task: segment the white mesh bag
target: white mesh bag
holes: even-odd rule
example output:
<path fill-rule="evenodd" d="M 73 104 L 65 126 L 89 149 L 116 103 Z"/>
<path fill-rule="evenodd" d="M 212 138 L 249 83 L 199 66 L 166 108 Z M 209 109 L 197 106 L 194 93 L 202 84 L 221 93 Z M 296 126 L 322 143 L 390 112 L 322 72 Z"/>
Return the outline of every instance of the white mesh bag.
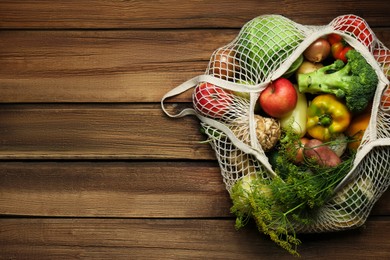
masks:
<path fill-rule="evenodd" d="M 308 224 L 297 223 L 293 224 L 295 232 L 324 232 L 335 231 L 358 227 L 364 224 L 374 204 L 386 190 L 390 183 L 390 99 L 389 82 L 386 76 L 390 76 L 390 52 L 377 38 L 363 19 L 354 15 L 343 15 L 336 18 L 327 25 L 321 26 L 311 26 L 298 24 L 280 15 L 266 15 L 257 17 L 245 24 L 235 39 L 230 43 L 214 51 L 204 75 L 200 75 L 183 83 L 166 94 L 161 101 L 162 107 L 166 114 L 172 117 L 180 117 L 193 114 L 198 117 L 216 155 L 227 191 L 231 193 L 233 186 L 246 175 L 271 180 L 278 178 L 266 154 L 269 144 L 275 141 L 264 138 L 260 143 L 258 135 L 265 131 L 271 131 L 275 137 L 281 137 L 275 125 L 277 120 L 265 120 L 255 114 L 259 95 L 269 83 L 287 74 L 309 45 L 319 38 L 335 33 L 341 36 L 352 47 L 359 52 L 376 71 L 378 82 L 373 100 L 370 122 L 365 132 L 349 172 L 333 191 L 332 195 L 323 206 L 317 209 L 313 221 Z M 166 99 L 184 92 L 195 87 L 193 94 L 194 107 L 185 109 L 176 114 L 169 113 L 163 104 Z"/>

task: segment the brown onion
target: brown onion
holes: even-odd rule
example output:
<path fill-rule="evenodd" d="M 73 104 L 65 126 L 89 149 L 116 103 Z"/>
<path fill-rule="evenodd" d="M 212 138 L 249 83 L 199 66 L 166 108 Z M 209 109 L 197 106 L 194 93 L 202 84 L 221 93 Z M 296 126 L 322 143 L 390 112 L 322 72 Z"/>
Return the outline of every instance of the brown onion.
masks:
<path fill-rule="evenodd" d="M 238 62 L 235 57 L 235 51 L 232 49 L 220 49 L 213 55 L 211 59 L 213 64 L 212 65 L 212 73 L 217 77 L 224 79 L 228 79 L 234 77 L 235 73 L 235 72 L 239 70 L 239 67 Z"/>
<path fill-rule="evenodd" d="M 320 62 L 327 58 L 330 53 L 331 49 L 330 43 L 325 39 L 324 38 L 320 38 L 315 41 L 305 50 L 303 54 L 307 60 L 311 61 L 312 62 Z"/>

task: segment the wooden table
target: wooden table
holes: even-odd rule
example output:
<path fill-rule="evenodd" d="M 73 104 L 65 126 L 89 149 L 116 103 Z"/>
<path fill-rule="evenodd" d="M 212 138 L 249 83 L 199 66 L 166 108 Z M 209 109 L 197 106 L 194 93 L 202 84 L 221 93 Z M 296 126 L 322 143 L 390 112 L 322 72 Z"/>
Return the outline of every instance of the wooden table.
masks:
<path fill-rule="evenodd" d="M 208 145 L 199 143 L 206 138 L 200 134 L 198 121 L 191 117 L 178 120 L 171 120 L 162 113 L 159 102 L 164 93 L 191 77 L 204 73 L 211 53 L 217 48 L 228 43 L 236 36 L 243 24 L 258 15 L 276 13 L 284 15 L 299 23 L 321 25 L 328 23 L 338 15 L 352 13 L 364 17 L 382 42 L 390 47 L 390 6 L 387 1 L 253 1 L 180 1 L 176 0 L 154 1 L 117 1 L 109 0 L 75 1 L 26 1 L 0 1 L 0 250 L 0 259 L 59 259 L 82 258 L 115 259 L 290 259 L 289 255 L 250 226 L 239 231 L 234 230 L 234 218 L 229 211 L 231 202 L 225 189 L 213 151 Z M 299 250 L 305 259 L 390 259 L 390 193 L 386 192 L 376 205 L 365 226 L 359 229 L 340 233 L 301 236 L 303 244 Z M 169 101 L 185 106 L 191 100 L 189 93 Z"/>

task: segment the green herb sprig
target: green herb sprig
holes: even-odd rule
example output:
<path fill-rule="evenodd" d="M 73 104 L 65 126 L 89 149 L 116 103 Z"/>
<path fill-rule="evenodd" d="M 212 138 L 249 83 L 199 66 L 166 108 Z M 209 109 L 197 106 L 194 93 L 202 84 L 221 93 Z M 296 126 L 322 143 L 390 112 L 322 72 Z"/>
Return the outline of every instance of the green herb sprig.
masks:
<path fill-rule="evenodd" d="M 297 249 L 301 242 L 297 237 L 296 227 L 309 226 L 315 223 L 316 215 L 319 208 L 324 205 L 332 195 L 335 188 L 351 169 L 354 158 L 352 154 L 343 159 L 342 163 L 335 167 L 326 167 L 320 166 L 312 161 L 306 160 L 303 164 L 297 165 L 291 161 L 292 155 L 291 145 L 295 145 L 298 137 L 292 135 L 283 139 L 278 150 L 278 154 L 274 168 L 278 177 L 273 179 L 265 179 L 259 176 L 264 176 L 262 172 L 258 174 L 259 177 L 249 179 L 242 179 L 234 185 L 231 192 L 231 196 L 233 203 L 230 211 L 236 215 L 236 228 L 238 229 L 246 225 L 251 217 L 254 219 L 259 230 L 270 237 L 270 239 L 293 255 L 299 256 Z"/>

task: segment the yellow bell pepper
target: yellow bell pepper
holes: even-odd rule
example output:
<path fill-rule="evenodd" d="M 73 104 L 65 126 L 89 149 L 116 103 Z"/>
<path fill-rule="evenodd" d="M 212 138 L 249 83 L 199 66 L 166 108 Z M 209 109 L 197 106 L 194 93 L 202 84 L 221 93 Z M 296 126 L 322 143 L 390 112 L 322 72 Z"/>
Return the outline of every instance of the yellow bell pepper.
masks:
<path fill-rule="evenodd" d="M 350 123 L 351 119 L 351 113 L 343 102 L 338 99 L 333 95 L 329 94 L 323 94 L 315 97 L 308 108 L 307 115 L 307 131 L 309 135 L 316 139 L 323 141 L 328 141 L 339 134 L 345 131 L 348 127 Z"/>

